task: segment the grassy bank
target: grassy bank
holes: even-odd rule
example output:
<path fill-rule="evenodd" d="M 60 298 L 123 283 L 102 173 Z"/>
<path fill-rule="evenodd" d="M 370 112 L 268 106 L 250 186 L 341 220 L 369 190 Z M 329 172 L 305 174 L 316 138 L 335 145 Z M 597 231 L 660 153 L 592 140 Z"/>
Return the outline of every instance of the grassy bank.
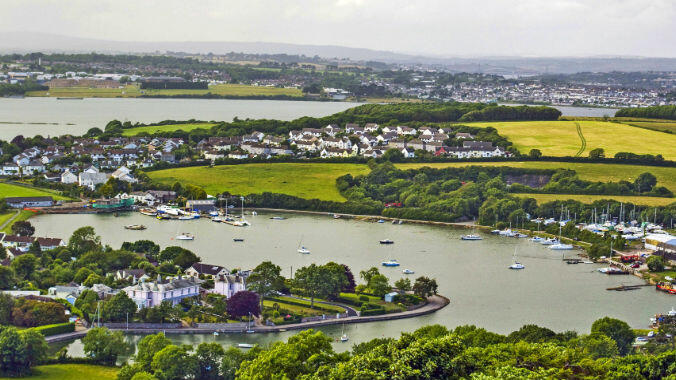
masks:
<path fill-rule="evenodd" d="M 619 196 L 597 195 L 564 194 L 563 194 L 533 194 L 519 193 L 514 196 L 533 198 L 540 204 L 557 200 L 575 200 L 584 203 L 590 204 L 597 200 L 606 199 L 613 199 L 622 202 L 629 202 L 637 205 L 650 206 L 665 206 L 670 204 L 676 202 L 676 198 L 651 197 L 639 196 Z"/>
<path fill-rule="evenodd" d="M 178 124 L 156 125 L 146 126 L 134 128 L 126 129 L 123 132 L 123 136 L 133 136 L 143 132 L 146 132 L 152 134 L 160 132 L 171 132 L 179 130 L 186 131 L 190 131 L 194 129 L 209 129 L 216 124 L 210 123 L 192 123 L 190 124 Z"/>
<path fill-rule="evenodd" d="M 526 121 L 522 122 L 491 122 L 471 123 L 472 126 L 493 127 L 497 129 L 499 134 L 508 138 L 520 152 L 527 153 L 532 149 L 540 149 L 544 155 L 553 156 L 573 156 L 580 150 L 582 143 L 575 124 L 579 122 L 586 144 L 585 149 L 581 152 L 581 156 L 587 156 L 590 150 L 597 148 L 604 148 L 606 156 L 612 157 L 616 152 L 630 152 L 638 154 L 661 154 L 668 160 L 676 159 L 676 136 L 649 129 L 635 127 L 630 125 L 600 121 Z"/>
<path fill-rule="evenodd" d="M 30 186 L 31 185 L 17 185 L 5 182 L 0 182 L 0 198 L 11 197 L 27 197 L 48 196 L 52 196 L 56 200 L 65 200 L 69 198 L 60 195 L 56 192 L 48 189 L 42 189 Z"/>
<path fill-rule="evenodd" d="M 80 97 L 87 98 L 91 97 L 98 98 L 123 97 L 137 97 L 145 95 L 152 96 L 202 95 L 211 94 L 226 96 L 273 96 L 282 95 L 299 97 L 303 95 L 301 89 L 291 88 L 284 88 L 253 86 L 237 84 L 220 84 L 211 86 L 207 89 L 141 89 L 136 85 L 128 85 L 121 88 L 100 88 L 74 87 L 52 88 L 47 91 L 33 91 L 26 93 L 26 96 L 51 97 Z"/>
<path fill-rule="evenodd" d="M 1 230 L 1 232 L 8 234 L 11 233 L 11 226 L 18 221 L 22 221 L 27 220 L 36 214 L 34 211 L 21 210 L 17 216 Z M 3 214 L 0 218 L 4 219 L 0 225 L 13 216 L 14 216 L 15 212 L 13 211 L 9 214 Z"/>
<path fill-rule="evenodd" d="M 120 368 L 81 364 L 57 364 L 51 365 L 38 366 L 33 369 L 34 374 L 30 376 L 24 377 L 24 379 L 37 380 L 83 380 L 81 379 L 112 380 L 117 379 L 117 374 Z M 0 377 L 0 380 L 8 380 L 14 378 L 6 378 Z"/>
<path fill-rule="evenodd" d="M 189 183 L 203 187 L 208 193 L 213 195 L 226 191 L 235 194 L 244 194 L 270 192 L 290 195 L 308 199 L 317 199 L 335 201 L 341 201 L 345 200 L 339 193 L 335 185 L 336 178 L 348 173 L 355 175 L 368 173 L 367 165 L 351 164 L 319 163 L 277 163 L 275 164 L 258 164 L 224 165 L 212 167 L 190 167 L 161 170 L 147 173 L 153 181 L 170 185 L 179 182 L 183 184 Z"/>

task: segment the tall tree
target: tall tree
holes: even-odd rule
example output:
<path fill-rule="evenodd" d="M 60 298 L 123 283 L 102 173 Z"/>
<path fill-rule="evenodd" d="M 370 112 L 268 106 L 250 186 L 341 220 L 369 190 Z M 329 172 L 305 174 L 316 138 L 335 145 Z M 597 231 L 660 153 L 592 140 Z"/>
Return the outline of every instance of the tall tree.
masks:
<path fill-rule="evenodd" d="M 625 355 L 630 352 L 632 343 L 633 343 L 635 336 L 634 332 L 626 322 L 616 319 L 608 317 L 604 317 L 594 322 L 591 328 L 591 332 L 601 334 L 613 339 L 616 343 L 620 354 Z"/>
<path fill-rule="evenodd" d="M 137 309 L 136 303 L 131 299 L 127 295 L 124 291 L 121 291 L 105 302 L 103 308 L 103 317 L 105 321 L 117 322 L 126 321 L 127 317 L 132 319 Z"/>
<path fill-rule="evenodd" d="M 82 340 L 84 347 L 84 351 L 87 357 L 91 358 L 93 362 L 105 365 L 114 365 L 119 355 L 125 352 L 126 344 L 122 332 L 118 331 L 113 332 L 104 327 L 96 327 L 89 330 L 86 336 Z"/>
<path fill-rule="evenodd" d="M 215 342 L 209 343 L 204 342 L 199 345 L 196 350 L 194 356 L 197 366 L 196 376 L 200 379 L 205 380 L 216 380 L 221 378 L 220 373 L 220 368 L 225 351 L 221 345 Z"/>
<path fill-rule="evenodd" d="M 78 257 L 83 254 L 90 251 L 97 251 L 101 249 L 101 244 L 100 237 L 95 232 L 94 228 L 90 226 L 85 226 L 74 231 L 69 240 L 68 247 L 74 257 Z"/>
<path fill-rule="evenodd" d="M 264 298 L 274 295 L 278 291 L 284 287 L 284 279 L 281 275 L 281 268 L 270 261 L 264 261 L 253 269 L 247 280 L 247 288 L 252 291 L 256 292 L 260 297 L 260 307 L 262 311 Z"/>
<path fill-rule="evenodd" d="M 254 292 L 248 291 L 239 291 L 232 296 L 227 302 L 227 310 L 228 314 L 235 318 L 240 318 L 244 316 L 248 316 L 250 312 L 254 316 L 260 315 L 259 295 Z"/>
<path fill-rule="evenodd" d="M 18 221 L 13 224 L 12 223 L 11 229 L 13 234 L 21 236 L 31 236 L 35 233 L 35 229 L 29 221 Z"/>

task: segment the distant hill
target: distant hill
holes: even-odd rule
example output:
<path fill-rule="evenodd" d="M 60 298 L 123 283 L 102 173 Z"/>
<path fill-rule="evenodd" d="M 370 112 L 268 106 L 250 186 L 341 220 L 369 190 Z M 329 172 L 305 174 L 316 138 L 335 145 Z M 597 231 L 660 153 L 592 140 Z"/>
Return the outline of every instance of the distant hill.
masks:
<path fill-rule="evenodd" d="M 329 45 L 308 45 L 266 42 L 235 42 L 231 41 L 213 42 L 202 41 L 150 42 L 137 42 L 102 40 L 57 35 L 44 33 L 0 32 L 0 53 L 24 52 L 85 52 L 118 53 L 158 53 L 173 52 L 225 54 L 231 52 L 238 52 L 254 54 L 293 54 L 326 58 L 345 58 L 358 61 L 376 61 L 388 63 L 407 64 L 415 63 L 439 66 L 456 72 L 477 72 L 504 75 L 522 75 L 548 73 L 558 73 L 567 74 L 579 72 L 642 71 L 676 71 L 676 58 L 624 57 L 481 57 L 474 58 L 460 57 L 435 57 L 414 55 L 368 49 Z"/>

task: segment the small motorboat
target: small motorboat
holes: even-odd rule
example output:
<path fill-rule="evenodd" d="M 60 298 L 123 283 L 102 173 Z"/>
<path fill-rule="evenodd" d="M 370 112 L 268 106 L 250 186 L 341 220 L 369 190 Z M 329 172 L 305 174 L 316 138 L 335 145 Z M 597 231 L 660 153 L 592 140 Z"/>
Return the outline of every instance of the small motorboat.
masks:
<path fill-rule="evenodd" d="M 176 240 L 194 240 L 194 235 L 190 233 L 180 233 L 176 238 Z"/>
<path fill-rule="evenodd" d="M 405 269 L 401 272 L 404 274 L 414 274 L 415 272 L 413 270 L 407 269 Z"/>
<path fill-rule="evenodd" d="M 124 228 L 130 230 L 145 230 L 147 226 L 134 224 L 132 225 L 125 225 Z"/>
<path fill-rule="evenodd" d="M 256 216 L 258 215 L 257 211 L 252 211 L 251 215 Z"/>
<path fill-rule="evenodd" d="M 403 224 L 403 221 L 401 220 L 399 220 L 397 224 L 399 225 Z"/>
<path fill-rule="evenodd" d="M 541 244 L 546 245 L 555 245 L 560 243 L 558 239 L 554 238 L 548 238 L 542 241 L 541 240 Z"/>
<path fill-rule="evenodd" d="M 142 215 L 151 216 L 156 216 L 157 212 L 155 210 L 149 209 L 140 209 L 139 211 Z"/>
<path fill-rule="evenodd" d="M 217 211 L 210 211 L 209 214 L 209 216 L 214 217 L 215 217 L 219 216 L 219 212 Z"/>
<path fill-rule="evenodd" d="M 560 244 L 549 245 L 548 248 L 552 250 L 571 250 L 573 249 L 573 245 L 569 244 L 558 243 Z"/>
<path fill-rule="evenodd" d="M 337 214 L 333 214 L 333 219 L 339 219 L 340 217 L 341 216 Z"/>
<path fill-rule="evenodd" d="M 233 238 L 233 241 L 236 242 L 244 242 L 244 239 L 242 238 Z"/>
<path fill-rule="evenodd" d="M 287 219 L 284 217 L 278 216 L 274 216 L 269 219 L 274 220 L 283 220 Z"/>
<path fill-rule="evenodd" d="M 521 233 L 515 233 L 513 237 L 520 238 L 524 238 L 528 237 L 528 235 Z"/>
<path fill-rule="evenodd" d="M 391 267 L 396 267 L 400 265 L 397 261 L 397 260 L 390 259 L 390 260 L 382 262 L 381 263 L 382 266 Z"/>
<path fill-rule="evenodd" d="M 669 316 L 676 316 L 676 308 L 675 310 L 673 306 L 670 311 L 668 313 Z"/>
<path fill-rule="evenodd" d="M 213 334 L 215 336 L 219 336 L 219 332 L 218 331 L 214 331 Z"/>
<path fill-rule="evenodd" d="M 497 229 L 493 229 L 495 230 L 491 230 L 491 234 L 500 234 L 501 230 Z"/>
<path fill-rule="evenodd" d="M 378 223 L 384 223 L 386 222 L 382 219 L 381 219 L 376 222 Z"/>
<path fill-rule="evenodd" d="M 237 343 L 237 347 L 242 348 L 244 348 L 249 349 L 254 347 L 254 344 L 243 343 L 239 343 L 238 345 Z"/>
<path fill-rule="evenodd" d="M 347 342 L 349 339 L 350 338 L 346 335 L 348 334 L 343 334 L 340 339 L 341 342 Z"/>
<path fill-rule="evenodd" d="M 518 262 L 514 262 L 513 264 L 508 267 L 509 269 L 518 270 L 525 269 L 525 266 L 522 264 Z"/>
<path fill-rule="evenodd" d="M 470 241 L 477 240 L 482 240 L 482 239 L 479 235 L 473 234 L 469 234 L 467 235 L 463 235 L 461 238 L 461 240 L 466 240 Z"/>
<path fill-rule="evenodd" d="M 503 236 L 512 237 L 516 236 L 516 232 L 515 234 L 511 229 L 505 229 L 507 230 L 499 231 L 499 235 Z"/>
<path fill-rule="evenodd" d="M 544 240 L 544 238 L 537 236 L 530 238 L 529 241 L 538 243 L 542 243 Z"/>
<path fill-rule="evenodd" d="M 306 247 L 302 246 L 301 247 L 297 249 L 298 253 L 305 254 L 310 254 L 311 252 Z"/>
<path fill-rule="evenodd" d="M 384 239 L 379 241 L 380 244 L 394 244 L 394 241 L 393 241 L 389 239 Z"/>

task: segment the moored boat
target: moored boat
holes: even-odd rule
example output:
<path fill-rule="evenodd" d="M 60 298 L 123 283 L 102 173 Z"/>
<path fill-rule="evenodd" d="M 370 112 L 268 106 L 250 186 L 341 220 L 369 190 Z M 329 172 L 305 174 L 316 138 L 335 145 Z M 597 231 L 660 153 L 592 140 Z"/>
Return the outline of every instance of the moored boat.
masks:
<path fill-rule="evenodd" d="M 552 250 L 571 250 L 573 249 L 573 245 L 569 244 L 558 243 L 560 244 L 549 245 L 548 248 Z"/>
<path fill-rule="evenodd" d="M 233 238 L 233 241 L 236 242 L 244 242 L 244 239 L 242 238 Z"/>
<path fill-rule="evenodd" d="M 311 252 L 306 247 L 302 246 L 299 248 L 298 248 L 297 252 L 303 254 L 310 254 Z"/>
<path fill-rule="evenodd" d="M 672 283 L 668 282 L 658 282 L 656 285 L 656 290 L 657 290 L 671 294 L 676 294 L 676 289 Z"/>
<path fill-rule="evenodd" d="M 518 270 L 525 269 L 525 266 L 522 264 L 518 262 L 514 262 L 513 264 L 508 267 L 509 269 Z"/>
<path fill-rule="evenodd" d="M 145 230 L 147 226 L 134 224 L 132 225 L 125 225 L 124 228 L 130 230 Z"/>
<path fill-rule="evenodd" d="M 384 239 L 379 241 L 380 244 L 394 244 L 394 241 L 393 241 L 389 239 Z"/>
<path fill-rule="evenodd" d="M 389 267 L 396 267 L 400 265 L 397 261 L 398 260 L 391 259 L 390 260 L 382 262 L 381 263 L 382 266 Z"/>
<path fill-rule="evenodd" d="M 469 234 L 467 235 L 463 235 L 461 238 L 461 240 L 482 240 L 482 239 L 479 235 L 473 234 Z"/>
<path fill-rule="evenodd" d="M 194 235 L 190 233 L 182 233 L 176 236 L 176 240 L 194 240 Z"/>
<path fill-rule="evenodd" d="M 542 243 L 544 240 L 544 238 L 537 236 L 535 236 L 528 240 L 533 242 Z"/>
<path fill-rule="evenodd" d="M 541 240 L 541 244 L 546 245 L 555 245 L 560 243 L 558 239 L 554 238 L 548 238 L 542 241 Z"/>
<path fill-rule="evenodd" d="M 413 270 L 407 269 L 405 269 L 401 272 L 404 274 L 414 274 L 415 272 Z"/>

